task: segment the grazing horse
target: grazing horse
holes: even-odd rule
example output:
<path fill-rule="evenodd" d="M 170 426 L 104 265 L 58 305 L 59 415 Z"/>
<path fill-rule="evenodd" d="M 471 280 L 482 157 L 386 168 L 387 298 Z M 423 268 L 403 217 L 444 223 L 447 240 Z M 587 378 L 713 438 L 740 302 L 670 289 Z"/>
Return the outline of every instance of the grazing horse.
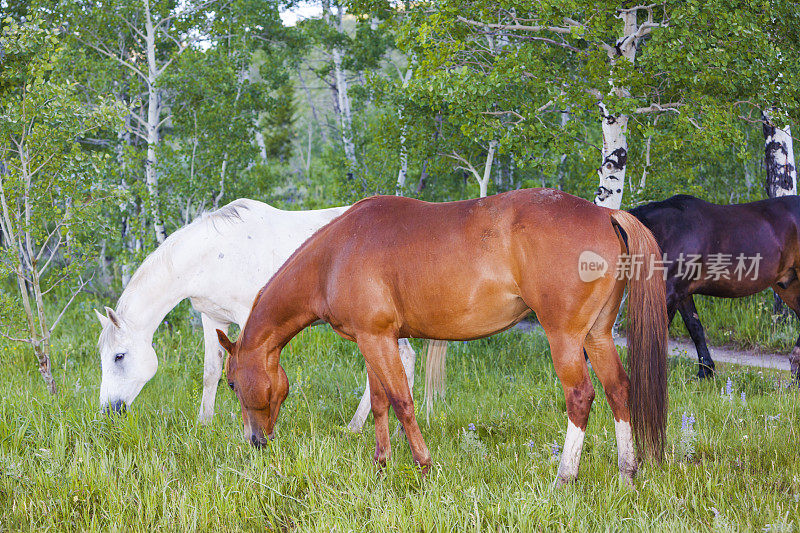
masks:
<path fill-rule="evenodd" d="M 630 212 L 652 231 L 665 256 L 662 266 L 666 268 L 666 297 L 669 322 L 678 310 L 696 347 L 699 364 L 698 376 L 702 378 L 713 376 L 714 366 L 707 347 L 703 329 L 693 299 L 694 294 L 731 298 L 749 296 L 771 287 L 796 314 L 800 315 L 800 280 L 797 272 L 800 267 L 800 197 L 788 196 L 735 205 L 717 205 L 689 195 L 678 195 L 665 200 L 634 208 Z M 800 337 L 789 357 L 793 376 L 800 381 Z"/>
<path fill-rule="evenodd" d="M 356 342 L 366 361 L 376 436 L 375 462 L 383 465 L 391 454 L 387 413 L 390 404 L 403 426 L 416 464 L 426 472 L 432 461 L 415 418 L 413 402 L 398 352 L 398 337 L 462 340 L 482 338 L 507 329 L 534 311 L 548 336 L 554 367 L 564 389 L 568 419 L 566 437 L 556 483 L 562 484 L 576 478 L 591 404 L 595 395 L 583 351 L 584 346 L 605 392 L 615 420 L 620 476 L 630 482 L 636 470 L 633 435 L 643 455 L 662 457 L 666 415 L 666 311 L 663 279 L 659 276 L 615 276 L 625 252 L 648 259 L 661 254 L 651 233 L 629 213 L 602 208 L 579 198 L 551 189 L 523 189 L 485 198 L 438 204 L 400 197 L 378 196 L 363 200 L 307 240 L 275 274 L 255 299 L 249 318 L 235 344 L 220 330 L 219 341 L 229 353 L 226 378 L 241 403 L 245 439 L 258 447 L 272 438 L 279 410 L 288 393 L 288 378 L 279 363 L 282 348 L 298 333 L 318 320 L 326 320 L 341 337 Z M 629 288 L 630 350 L 630 380 L 621 363 L 611 333 L 627 280 Z"/>
<path fill-rule="evenodd" d="M 223 351 L 217 339 L 216 329 L 227 330 L 231 322 L 243 326 L 258 291 L 292 253 L 314 232 L 347 210 L 349 206 L 310 211 L 284 211 L 254 200 L 239 199 L 214 212 L 206 214 L 173 234 L 143 261 L 121 295 L 115 311 L 107 307 L 105 315 L 96 313 L 102 325 L 99 343 L 102 372 L 100 402 L 103 409 L 118 411 L 131 404 L 156 371 L 158 360 L 152 345 L 153 334 L 168 312 L 184 299 L 189 298 L 193 307 L 201 313 L 205 348 L 203 389 L 198 418 L 201 423 L 208 423 L 213 417 L 216 392 L 223 366 Z M 406 339 L 401 339 L 399 349 L 408 374 L 409 386 L 413 386 L 415 353 Z M 366 411 L 362 406 L 349 425 L 354 431 L 361 430 Z M 370 404 L 368 387 L 361 404 Z"/>

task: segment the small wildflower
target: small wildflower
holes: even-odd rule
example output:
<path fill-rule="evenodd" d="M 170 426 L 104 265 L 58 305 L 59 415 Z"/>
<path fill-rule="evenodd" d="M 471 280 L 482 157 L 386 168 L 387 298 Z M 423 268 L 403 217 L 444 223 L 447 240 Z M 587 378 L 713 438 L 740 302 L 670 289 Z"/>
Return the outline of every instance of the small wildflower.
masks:
<path fill-rule="evenodd" d="M 532 449 L 535 447 L 535 442 L 531 440 L 527 444 L 528 447 Z"/>
<path fill-rule="evenodd" d="M 468 430 L 471 431 L 476 431 L 476 427 L 474 423 L 470 423 L 468 426 Z"/>
<path fill-rule="evenodd" d="M 741 400 L 743 404 L 746 404 L 746 395 L 744 391 L 742 392 L 741 393 Z"/>
<path fill-rule="evenodd" d="M 692 460 L 695 450 L 696 433 L 693 426 L 695 422 L 695 417 L 693 413 L 691 414 L 684 412 L 682 416 L 682 427 L 680 445 L 681 455 L 688 460 Z"/>
<path fill-rule="evenodd" d="M 560 450 L 560 445 L 554 442 L 551 446 L 551 453 L 553 458 L 557 458 L 559 456 L 561 449 Z"/>
<path fill-rule="evenodd" d="M 682 432 L 686 434 L 694 432 L 693 425 L 695 421 L 695 417 L 693 413 L 688 415 L 685 411 L 682 416 Z"/>
<path fill-rule="evenodd" d="M 732 381 L 730 377 L 728 377 L 726 384 L 726 393 L 728 397 L 732 397 L 733 389 L 733 385 Z"/>

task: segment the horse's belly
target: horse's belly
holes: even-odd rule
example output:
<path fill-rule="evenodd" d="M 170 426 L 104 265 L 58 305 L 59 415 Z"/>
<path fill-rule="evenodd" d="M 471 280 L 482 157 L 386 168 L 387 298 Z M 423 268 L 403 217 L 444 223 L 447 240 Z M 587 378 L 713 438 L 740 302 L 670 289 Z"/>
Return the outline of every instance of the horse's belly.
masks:
<path fill-rule="evenodd" d="M 426 338 L 448 340 L 468 340 L 486 337 L 509 328 L 531 313 L 531 309 L 517 296 L 509 294 L 491 298 L 486 298 L 466 308 L 442 306 L 435 311 L 426 313 L 407 313 L 401 327 L 401 337 Z"/>

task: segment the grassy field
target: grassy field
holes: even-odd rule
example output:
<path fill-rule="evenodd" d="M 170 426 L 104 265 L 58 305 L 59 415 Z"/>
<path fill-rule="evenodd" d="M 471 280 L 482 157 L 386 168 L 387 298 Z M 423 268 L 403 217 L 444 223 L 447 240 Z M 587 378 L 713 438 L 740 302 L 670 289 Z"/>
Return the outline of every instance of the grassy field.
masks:
<path fill-rule="evenodd" d="M 694 297 L 700 319 L 705 329 L 708 343 L 712 345 L 731 345 L 749 349 L 757 347 L 763 350 L 789 354 L 797 339 L 798 333 L 797 320 L 790 309 L 787 316 L 773 315 L 773 296 L 770 290 L 749 297 L 737 299 L 728 299 L 699 296 Z M 670 329 L 671 335 L 688 337 L 688 333 L 677 312 Z"/>
<path fill-rule="evenodd" d="M 698 383 L 692 362 L 673 360 L 670 364 L 668 452 L 663 465 L 644 464 L 633 490 L 618 482 L 613 420 L 602 393 L 594 403 L 578 482 L 558 491 L 551 489 L 566 428 L 565 405 L 544 338 L 512 331 L 483 341 L 452 344 L 448 362 L 448 394 L 427 424 L 423 412 L 418 417 L 436 466 L 425 479 L 412 467 L 409 449 L 402 437 L 393 439 L 393 459 L 380 473 L 371 461 L 374 445 L 371 418 L 359 436 L 345 429 L 361 395 L 364 379 L 363 362 L 354 345 L 338 338 L 326 327 L 307 329 L 286 348 L 283 359 L 292 387 L 280 416 L 276 439 L 265 449 L 256 451 L 242 441 L 238 405 L 228 387 L 220 386 L 215 421 L 207 428 L 195 424 L 202 372 L 201 335 L 187 327 L 158 333 L 156 343 L 161 368 L 126 416 L 111 420 L 98 414 L 99 369 L 94 345 L 98 328 L 94 323 L 86 332 L 68 332 L 57 340 L 56 376 L 62 388 L 59 397 L 49 398 L 28 354 L 15 346 L 0 344 L 0 530 L 70 529 L 75 530 L 246 530 L 261 529 L 329 531 L 526 530 L 626 530 L 635 529 L 791 531 L 800 529 L 800 463 L 796 447 L 800 439 L 800 392 L 786 386 L 788 376 L 721 366 L 716 382 Z M 414 394 L 419 412 L 422 392 L 419 386 Z"/>

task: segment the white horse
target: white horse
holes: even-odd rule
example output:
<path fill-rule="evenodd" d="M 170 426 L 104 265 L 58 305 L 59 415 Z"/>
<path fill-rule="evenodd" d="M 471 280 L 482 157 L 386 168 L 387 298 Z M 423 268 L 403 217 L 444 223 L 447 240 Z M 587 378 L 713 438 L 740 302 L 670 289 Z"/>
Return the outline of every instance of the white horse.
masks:
<path fill-rule="evenodd" d="M 218 342 L 216 328 L 226 332 L 232 323 L 244 326 L 257 293 L 296 249 L 317 230 L 347 210 L 349 206 L 309 211 L 284 211 L 254 200 L 239 199 L 214 212 L 206 214 L 173 234 L 143 261 L 122 293 L 115 310 L 106 307 L 106 316 L 96 311 L 102 326 L 99 342 L 102 372 L 100 395 L 101 409 L 119 411 L 130 405 L 157 370 L 158 360 L 151 342 L 155 331 L 168 312 L 184 299 L 189 298 L 194 309 L 201 313 L 205 345 L 203 392 L 198 418 L 201 423 L 208 423 L 213 417 L 217 386 L 222 372 L 224 351 Z M 359 432 L 370 410 L 369 381 L 357 411 L 349 425 L 351 430 Z M 399 341 L 401 356 L 411 388 L 416 354 L 405 338 Z"/>

